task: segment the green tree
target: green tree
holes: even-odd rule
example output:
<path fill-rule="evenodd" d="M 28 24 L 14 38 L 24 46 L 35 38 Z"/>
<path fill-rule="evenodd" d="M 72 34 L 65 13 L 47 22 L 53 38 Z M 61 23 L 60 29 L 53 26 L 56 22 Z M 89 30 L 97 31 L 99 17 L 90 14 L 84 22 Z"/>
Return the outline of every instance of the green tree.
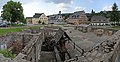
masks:
<path fill-rule="evenodd" d="M 21 21 L 19 22 L 24 22 L 25 18 L 24 20 L 23 8 L 20 2 L 15 2 L 11 0 L 9 1 L 4 5 L 2 9 L 3 9 L 1 16 L 3 19 L 4 20 L 10 21 L 12 22 Z"/>
<path fill-rule="evenodd" d="M 95 11 L 92 9 L 91 13 L 91 17 L 95 15 Z"/>
<path fill-rule="evenodd" d="M 116 21 L 118 24 L 119 20 L 119 16 L 118 7 L 116 3 L 114 3 L 112 7 L 112 10 L 110 16 L 111 14 L 110 18 L 111 22 L 114 22 L 114 25 Z"/>

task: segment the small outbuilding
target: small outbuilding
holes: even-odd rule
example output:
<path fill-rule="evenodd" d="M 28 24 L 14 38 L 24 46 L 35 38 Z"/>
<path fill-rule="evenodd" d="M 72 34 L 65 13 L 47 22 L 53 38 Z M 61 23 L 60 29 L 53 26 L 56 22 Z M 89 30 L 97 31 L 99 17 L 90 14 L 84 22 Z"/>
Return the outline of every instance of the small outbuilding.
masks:
<path fill-rule="evenodd" d="M 91 25 L 94 26 L 92 25 L 99 26 L 110 25 L 109 21 L 110 20 L 103 16 L 93 16 L 91 19 Z"/>

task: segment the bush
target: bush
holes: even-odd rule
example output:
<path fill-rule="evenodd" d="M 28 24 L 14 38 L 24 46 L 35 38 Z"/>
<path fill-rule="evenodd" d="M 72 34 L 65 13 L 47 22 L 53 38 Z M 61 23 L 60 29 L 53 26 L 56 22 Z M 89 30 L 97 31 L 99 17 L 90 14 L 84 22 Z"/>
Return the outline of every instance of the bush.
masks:
<path fill-rule="evenodd" d="M 3 54 L 4 57 L 13 59 L 14 58 L 16 57 L 16 54 L 12 54 L 12 52 L 7 49 L 3 49 L 5 50 L 0 50 L 0 53 Z"/>

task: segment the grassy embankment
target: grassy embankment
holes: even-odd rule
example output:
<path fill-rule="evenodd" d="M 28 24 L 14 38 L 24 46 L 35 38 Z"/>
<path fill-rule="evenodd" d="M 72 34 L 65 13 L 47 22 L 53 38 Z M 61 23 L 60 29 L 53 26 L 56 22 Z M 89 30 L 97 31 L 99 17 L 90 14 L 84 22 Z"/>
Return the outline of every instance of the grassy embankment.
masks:
<path fill-rule="evenodd" d="M 8 33 L 19 32 L 23 30 L 23 29 L 30 28 L 39 28 L 41 26 L 26 26 L 24 27 L 16 27 L 12 28 L 14 27 L 4 28 L 0 28 L 0 35 L 4 35 Z"/>
<path fill-rule="evenodd" d="M 107 29 L 118 30 L 120 30 L 120 26 L 112 26 L 114 27 L 105 28 Z"/>

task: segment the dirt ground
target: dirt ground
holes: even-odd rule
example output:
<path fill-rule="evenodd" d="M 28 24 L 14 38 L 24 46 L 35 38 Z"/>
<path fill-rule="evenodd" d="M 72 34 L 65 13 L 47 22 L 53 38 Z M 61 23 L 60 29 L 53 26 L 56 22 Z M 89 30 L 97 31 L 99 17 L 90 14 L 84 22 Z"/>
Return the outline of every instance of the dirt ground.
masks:
<path fill-rule="evenodd" d="M 99 37 L 95 34 L 91 32 L 85 33 L 82 32 L 77 30 L 74 30 L 74 27 L 64 27 L 64 29 L 68 29 L 66 31 L 67 33 L 71 38 L 74 42 L 82 48 L 86 50 L 88 50 L 100 43 L 104 41 L 105 40 L 111 36 L 102 35 L 104 36 L 100 37 Z"/>

